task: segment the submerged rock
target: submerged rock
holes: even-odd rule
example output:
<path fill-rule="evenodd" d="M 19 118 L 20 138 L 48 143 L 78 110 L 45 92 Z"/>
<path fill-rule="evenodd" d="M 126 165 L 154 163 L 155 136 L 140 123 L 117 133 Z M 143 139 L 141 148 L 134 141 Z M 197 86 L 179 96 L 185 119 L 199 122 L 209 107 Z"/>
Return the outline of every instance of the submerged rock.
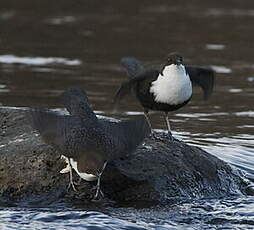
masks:
<path fill-rule="evenodd" d="M 146 139 L 144 144 L 138 148 L 136 152 L 108 164 L 102 177 L 102 189 L 108 199 L 118 201 L 165 201 L 171 198 L 180 197 L 196 198 L 226 196 L 234 194 L 250 194 L 253 192 L 248 183 L 238 170 L 232 168 L 226 163 L 214 156 L 196 147 L 190 146 L 179 140 L 170 141 L 165 133 L 157 133 L 161 140 Z M 78 198 L 88 202 L 94 194 L 93 187 L 95 183 L 83 181 L 77 186 L 79 192 L 68 191 L 69 175 L 58 173 L 66 165 L 60 158 L 61 154 L 43 142 L 38 134 L 32 130 L 26 117 L 27 110 L 14 108 L 2 107 L 0 111 L 0 194 L 1 200 L 7 199 L 12 200 L 28 200 L 35 196 L 48 201 L 55 201 L 63 198 L 68 199 Z M 78 180 L 77 175 L 74 179 Z"/>

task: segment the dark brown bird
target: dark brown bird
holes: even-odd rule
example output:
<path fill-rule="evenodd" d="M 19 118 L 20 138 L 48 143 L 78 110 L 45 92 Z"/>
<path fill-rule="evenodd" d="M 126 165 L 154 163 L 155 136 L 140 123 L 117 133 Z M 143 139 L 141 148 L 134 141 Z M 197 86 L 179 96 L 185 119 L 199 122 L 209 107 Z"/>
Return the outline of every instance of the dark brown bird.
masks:
<path fill-rule="evenodd" d="M 98 119 L 96 115 L 89 105 L 87 96 L 84 90 L 79 88 L 69 88 L 63 94 L 64 100 L 64 104 L 70 115 L 59 115 L 58 113 L 46 110 L 32 110 L 30 114 L 32 122 L 32 126 L 40 133 L 45 142 L 55 147 L 65 158 L 68 164 L 67 168 L 63 169 L 62 173 L 70 172 L 70 185 L 75 189 L 72 178 L 72 169 L 74 169 L 81 178 L 87 181 L 97 180 L 97 187 L 95 197 L 96 200 L 100 192 L 100 179 L 107 163 L 123 155 L 128 154 L 135 150 L 138 145 L 150 134 L 150 129 L 148 124 L 144 117 L 123 121 L 114 122 L 104 119 Z"/>

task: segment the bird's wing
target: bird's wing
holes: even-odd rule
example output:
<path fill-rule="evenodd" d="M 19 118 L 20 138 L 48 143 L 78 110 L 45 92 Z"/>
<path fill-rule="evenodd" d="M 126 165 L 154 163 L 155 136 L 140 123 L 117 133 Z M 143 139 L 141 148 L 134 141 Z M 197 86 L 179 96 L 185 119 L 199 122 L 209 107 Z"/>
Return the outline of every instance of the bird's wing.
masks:
<path fill-rule="evenodd" d="M 189 75 L 191 81 L 195 84 L 201 87 L 203 91 L 205 101 L 206 100 L 207 100 L 210 95 L 211 95 L 213 91 L 215 78 L 215 74 L 213 70 L 211 68 L 205 67 L 189 66 L 185 66 L 186 70 L 186 71 Z"/>
<path fill-rule="evenodd" d="M 142 92 L 142 88 L 146 88 L 143 90 L 147 89 L 152 81 L 153 81 L 158 77 L 159 71 L 155 69 L 146 69 L 145 71 L 130 79 L 122 83 L 122 84 L 117 91 L 114 97 L 114 102 L 115 106 L 118 105 L 118 104 L 122 98 L 131 93 L 131 90 L 136 88 L 139 83 L 143 82 L 142 83 L 142 85 L 140 83 L 139 88 Z"/>
<path fill-rule="evenodd" d="M 125 69 L 129 78 L 133 78 L 138 75 L 144 72 L 145 70 L 145 68 L 142 63 L 135 58 L 133 57 L 124 57 L 122 58 L 121 59 L 121 63 Z"/>
<path fill-rule="evenodd" d="M 127 95 L 130 94 L 132 89 L 137 83 L 136 81 L 126 80 L 128 81 L 124 81 L 120 86 L 116 92 L 113 99 L 114 107 L 118 107 L 117 106 L 122 99 L 123 98 Z"/>
<path fill-rule="evenodd" d="M 147 122 L 143 115 L 139 117 L 134 119 L 124 120 L 126 121 L 114 122 L 110 121 L 101 119 L 99 122 L 103 128 L 104 132 L 107 133 L 107 144 L 105 147 L 111 154 L 112 159 L 113 158 L 120 157 L 121 155 L 130 153 L 135 150 L 140 143 L 149 135 L 151 131 Z"/>
<path fill-rule="evenodd" d="M 83 125 L 82 120 L 77 116 L 59 115 L 58 113 L 47 110 L 34 109 L 28 112 L 30 122 L 32 127 L 39 132 L 42 138 L 46 143 L 55 147 L 63 153 L 71 152 L 69 148 L 73 148 L 72 143 L 74 144 L 71 139 L 76 137 L 80 135 L 81 129 Z M 73 150 L 75 153 L 75 148 Z M 79 141 L 79 139 L 76 140 Z"/>

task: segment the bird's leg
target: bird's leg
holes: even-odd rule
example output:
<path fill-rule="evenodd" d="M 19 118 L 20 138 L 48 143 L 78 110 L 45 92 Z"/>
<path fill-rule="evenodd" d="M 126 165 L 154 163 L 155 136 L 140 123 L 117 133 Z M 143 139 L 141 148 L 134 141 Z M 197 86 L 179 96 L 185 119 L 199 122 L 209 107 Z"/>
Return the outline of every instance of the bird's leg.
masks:
<path fill-rule="evenodd" d="M 75 183 L 73 181 L 72 168 L 69 158 L 68 158 L 63 155 L 61 155 L 61 159 L 64 159 L 66 163 L 67 164 L 65 168 L 60 171 L 60 173 L 64 174 L 65 173 L 69 173 L 70 177 L 70 181 L 67 189 L 70 189 L 68 188 L 72 187 L 74 191 L 77 191 L 75 187 Z"/>
<path fill-rule="evenodd" d="M 70 170 L 69 172 L 70 174 L 69 173 L 70 176 L 70 181 L 67 189 L 69 189 L 71 186 L 72 188 L 75 192 L 77 192 L 77 188 L 76 190 L 73 180 L 72 167 L 70 161 L 69 157 L 68 159 L 67 157 Z"/>
<path fill-rule="evenodd" d="M 148 110 L 144 110 L 144 115 L 148 123 L 149 127 L 151 130 L 152 133 L 152 126 L 148 115 L 149 111 Z"/>
<path fill-rule="evenodd" d="M 82 178 L 80 176 L 77 182 L 74 182 L 75 185 L 80 185 L 82 181 Z"/>
<path fill-rule="evenodd" d="M 168 135 L 172 141 L 172 139 L 173 139 L 171 131 L 170 121 L 169 120 L 168 112 L 165 112 L 165 117 L 167 125 L 168 131 Z"/>
<path fill-rule="evenodd" d="M 157 136 L 156 136 L 155 132 L 152 128 L 152 127 L 148 114 L 149 111 L 146 109 L 144 111 L 144 115 L 148 123 L 149 127 L 151 131 L 150 137 L 153 139 L 160 141 L 164 140 L 162 139 L 164 138 L 161 138 Z"/>
<path fill-rule="evenodd" d="M 99 176 L 97 180 L 96 191 L 95 195 L 93 199 L 94 200 L 96 200 L 98 198 L 99 194 L 101 194 L 103 198 L 104 195 L 100 189 L 100 183 L 101 177 Z"/>
<path fill-rule="evenodd" d="M 100 189 L 101 176 L 107 164 L 107 161 L 106 161 L 103 166 L 102 170 L 101 171 L 98 175 L 98 178 L 96 188 L 96 192 L 94 197 L 93 200 L 97 200 L 97 199 L 100 193 L 103 198 L 104 194 L 103 193 Z"/>
<path fill-rule="evenodd" d="M 151 122 L 148 115 L 149 112 L 146 108 L 144 111 L 144 115 L 148 123 L 149 127 L 151 131 L 151 132 L 150 136 L 155 139 L 156 139 L 155 133 L 152 128 Z"/>
<path fill-rule="evenodd" d="M 168 133 L 171 133 L 171 128 L 169 119 L 168 114 L 168 112 L 165 112 L 165 117 L 167 125 L 168 131 Z"/>

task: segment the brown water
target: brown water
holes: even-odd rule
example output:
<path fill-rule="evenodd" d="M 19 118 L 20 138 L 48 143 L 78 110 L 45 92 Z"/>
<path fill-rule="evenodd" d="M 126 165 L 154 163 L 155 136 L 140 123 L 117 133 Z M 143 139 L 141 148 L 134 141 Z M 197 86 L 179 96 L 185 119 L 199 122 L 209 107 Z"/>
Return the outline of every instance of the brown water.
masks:
<path fill-rule="evenodd" d="M 117 114 L 112 114 L 112 98 L 119 85 L 127 77 L 118 60 L 123 56 L 134 56 L 147 64 L 160 63 L 168 52 L 179 51 L 185 58 L 185 63 L 191 65 L 210 65 L 216 70 L 216 85 L 214 93 L 208 102 L 202 101 L 202 93 L 197 87 L 191 102 L 183 108 L 171 114 L 173 134 L 187 142 L 204 148 L 235 166 L 244 170 L 250 177 L 254 178 L 254 42 L 254 0 L 238 1 L 234 0 L 228 1 L 224 0 L 218 1 L 199 0 L 187 1 L 143 1 L 90 0 L 60 1 L 40 0 L 34 1 L 0 0 L 0 105 L 7 106 L 23 106 L 62 107 L 61 94 L 66 87 L 79 86 L 87 90 L 93 108 L 97 113 L 120 118 L 142 113 L 142 109 L 134 97 L 130 97 L 123 102 Z M 156 112 L 151 115 L 154 128 L 165 129 L 165 123 L 161 114 Z"/>

